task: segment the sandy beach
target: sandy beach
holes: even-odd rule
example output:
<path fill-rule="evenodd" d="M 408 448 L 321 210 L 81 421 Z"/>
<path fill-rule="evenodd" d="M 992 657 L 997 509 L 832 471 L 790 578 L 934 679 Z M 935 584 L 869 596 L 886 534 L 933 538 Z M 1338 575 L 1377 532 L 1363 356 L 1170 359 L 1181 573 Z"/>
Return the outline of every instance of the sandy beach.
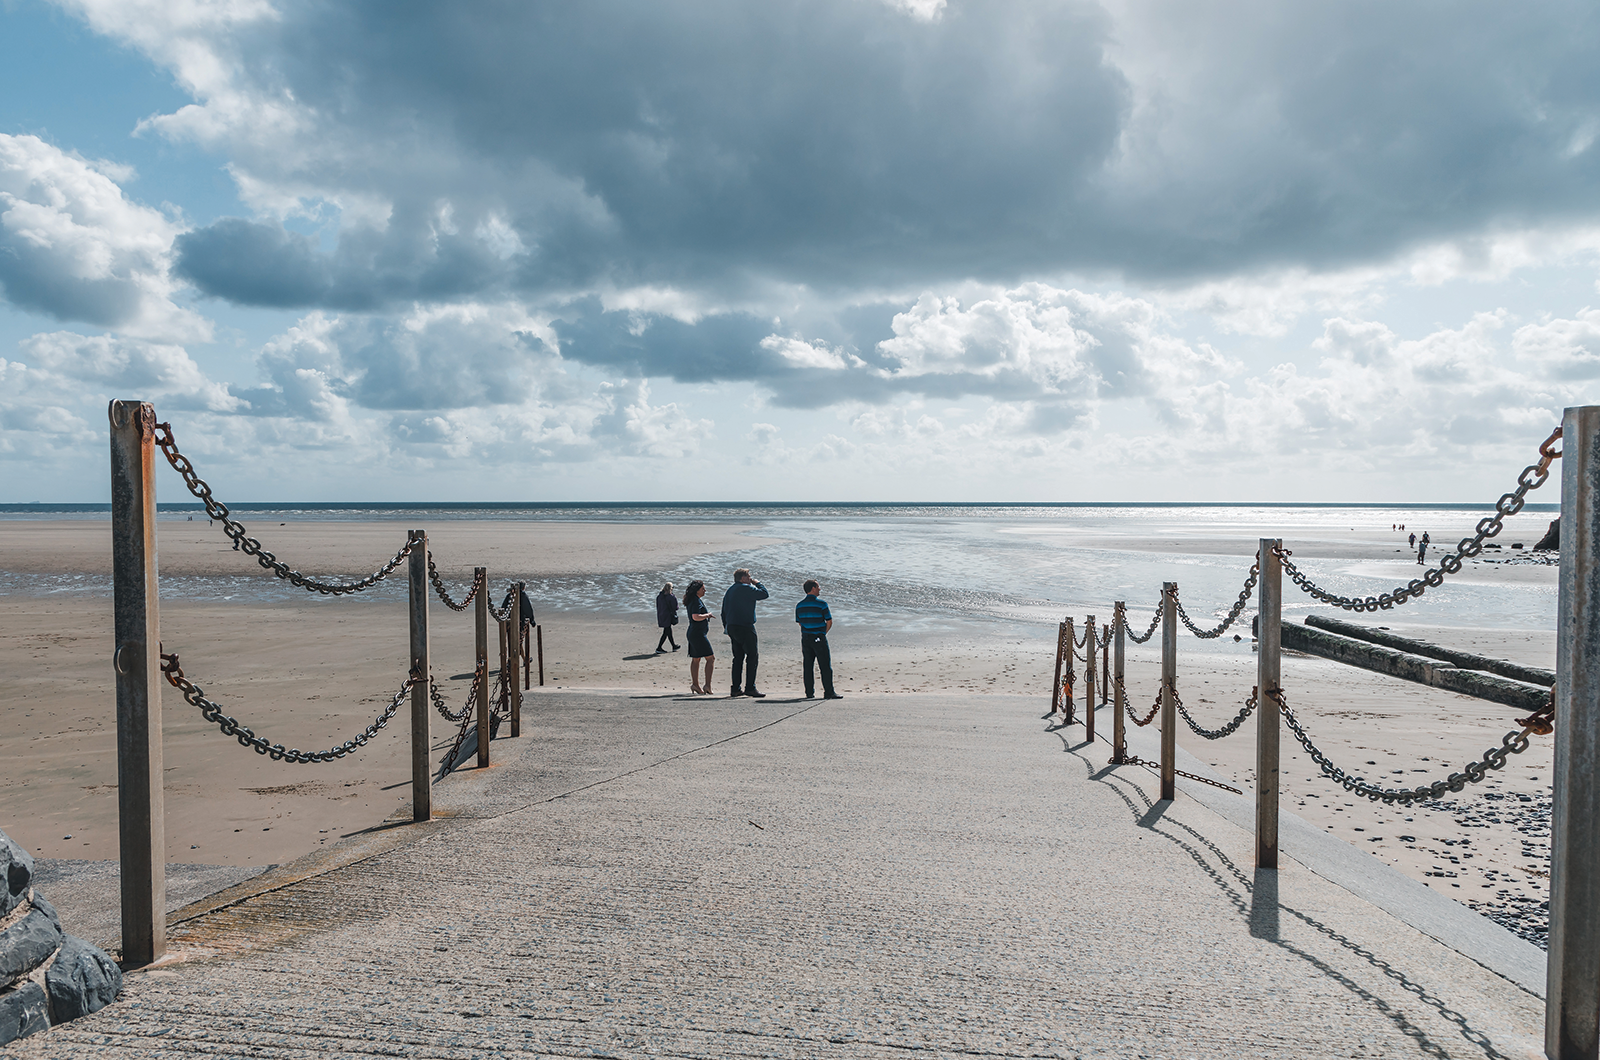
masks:
<path fill-rule="evenodd" d="M 10 691 L 0 730 L 4 828 L 39 857 L 93 859 L 116 858 L 115 729 L 109 662 L 111 600 L 101 593 L 55 592 L 0 596 L 0 666 Z M 309 595 L 273 601 L 162 599 L 163 641 L 193 680 L 257 732 L 291 747 L 318 748 L 335 743 L 376 716 L 402 681 L 407 649 L 406 612 L 397 600 L 327 600 Z M 169 690 L 164 698 L 168 860 L 243 867 L 279 863 L 404 812 L 409 802 L 409 760 L 403 725 L 396 724 L 353 758 L 328 766 L 278 764 L 236 745 Z M 1415 878 L 1512 923 L 1537 919 L 1548 831 L 1538 812 L 1550 781 L 1551 741 L 1542 737 L 1501 775 L 1437 806 L 1400 811 L 1352 797 L 1321 776 L 1297 746 L 1286 745 L 1285 807 L 1389 862 Z M 1334 760 L 1373 779 L 1408 786 L 1459 768 L 1513 729 L 1514 710 L 1305 657 L 1285 659 L 1285 686 L 1310 733 Z M 430 527 L 432 548 L 453 591 L 463 588 L 473 565 L 487 565 L 495 581 L 565 574 L 652 573 L 700 556 L 708 580 L 727 577 L 719 554 L 760 547 L 755 525 L 483 521 Z M 848 696 L 967 692 L 977 712 L 990 692 L 1033 694 L 1048 709 L 1054 628 L 1000 626 L 992 637 L 956 636 L 938 628 L 854 628 L 841 612 L 832 637 L 838 686 Z M 605 612 L 541 612 L 548 687 L 633 689 L 660 695 L 689 690 L 685 653 L 654 654 L 657 632 L 648 600 L 619 599 Z M 401 523 L 284 522 L 250 527 L 281 557 L 309 573 L 363 575 L 387 559 L 405 538 Z M 0 521 L 0 570 L 29 574 L 104 576 L 109 566 L 106 523 Z M 1201 653 L 1186 634 L 1180 641 L 1180 691 L 1197 720 L 1212 728 L 1234 715 L 1253 685 L 1255 660 L 1246 626 L 1243 639 Z M 161 571 L 178 585 L 185 576 L 227 575 L 270 579 L 203 521 L 162 520 Z M 1467 630 L 1402 624 L 1393 613 L 1359 617 L 1425 639 L 1541 666 L 1553 666 L 1553 633 L 1516 628 Z M 780 589 L 763 612 L 762 684 L 775 707 L 802 694 L 787 595 Z M 1352 532 L 1347 540 L 1325 534 L 1296 548 L 1309 570 L 1320 562 L 1367 563 L 1402 583 L 1416 571 L 1388 533 Z M 435 672 L 452 706 L 464 697 L 472 666 L 472 619 L 437 606 L 430 611 Z M 1249 792 L 1254 765 L 1254 723 L 1247 721 L 1235 736 L 1211 744 L 1181 728 L 1179 743 Z M 1239 555 L 1242 536 L 1115 541 L 1120 549 Z M 1486 562 L 1462 572 L 1463 582 L 1554 584 L 1555 567 Z M 1129 645 L 1127 686 L 1134 705 L 1146 709 L 1158 685 L 1158 650 Z M 1159 586 L 1128 596 L 1136 629 Z M 539 739 L 537 691 L 525 707 L 525 738 Z M 455 728 L 434 718 L 435 758 L 442 754 Z M 1228 601 L 1185 599 L 1197 620 Z M 726 642 L 714 639 L 720 656 L 713 687 L 726 688 Z"/>

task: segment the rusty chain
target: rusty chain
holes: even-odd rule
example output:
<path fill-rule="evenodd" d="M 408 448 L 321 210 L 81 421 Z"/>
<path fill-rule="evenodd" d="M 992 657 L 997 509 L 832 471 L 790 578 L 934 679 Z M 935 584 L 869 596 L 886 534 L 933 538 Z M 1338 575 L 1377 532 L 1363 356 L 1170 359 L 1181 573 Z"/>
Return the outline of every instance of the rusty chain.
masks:
<path fill-rule="evenodd" d="M 1191 730 L 1206 740 L 1216 740 L 1224 738 L 1234 733 L 1254 711 L 1257 705 L 1257 690 L 1253 688 L 1251 694 L 1243 707 L 1235 717 L 1221 728 L 1210 730 L 1201 727 L 1188 712 L 1175 687 L 1173 693 L 1176 708 Z"/>
<path fill-rule="evenodd" d="M 299 764 L 324 763 L 343 758 L 362 747 L 389 723 L 419 678 L 415 673 L 408 677 L 383 713 L 359 734 L 341 745 L 322 752 L 306 752 L 276 744 L 256 735 L 253 730 L 224 713 L 222 707 L 205 697 L 203 690 L 185 677 L 176 653 L 161 653 L 161 670 L 170 684 L 181 692 L 185 700 L 200 710 L 205 719 L 216 724 L 224 735 L 234 736 L 242 746 L 249 747 L 275 761 L 287 761 Z"/>
<path fill-rule="evenodd" d="M 1558 426 L 1539 448 L 1540 460 L 1524 469 L 1518 477 L 1516 490 L 1503 495 L 1496 503 L 1494 515 L 1482 519 L 1477 523 L 1474 536 L 1461 539 L 1455 552 L 1446 554 L 1435 568 L 1431 568 L 1422 576 L 1390 592 L 1364 598 L 1345 597 L 1329 592 L 1314 583 L 1289 560 L 1292 551 L 1278 547 L 1273 550 L 1282 562 L 1284 570 L 1301 590 L 1317 599 L 1349 611 L 1368 612 L 1391 609 L 1423 594 L 1428 587 L 1439 587 L 1446 575 L 1456 573 L 1461 569 L 1463 559 L 1474 557 L 1483 552 L 1483 540 L 1500 534 L 1505 517 L 1518 513 L 1523 508 L 1525 495 L 1531 490 L 1540 487 L 1549 478 L 1549 465 L 1563 454 L 1550 448 L 1563 434 Z"/>
<path fill-rule="evenodd" d="M 170 423 L 156 423 L 155 440 L 169 463 L 181 476 L 191 494 L 202 501 L 209 518 L 221 521 L 224 534 L 233 541 L 235 549 L 256 558 L 261 567 L 272 571 L 295 586 L 326 595 L 352 594 L 365 591 L 392 574 L 410 553 L 416 542 L 410 538 L 391 560 L 372 574 L 356 582 L 343 584 L 317 581 L 302 574 L 276 558 L 275 554 L 263 548 L 259 540 L 249 536 L 244 525 L 231 518 L 228 507 L 214 497 L 211 487 L 197 475 L 190 460 L 179 451 Z"/>
<path fill-rule="evenodd" d="M 1175 775 L 1225 790 L 1235 794 L 1243 794 L 1242 790 L 1220 781 L 1205 777 L 1181 770 L 1173 769 Z M 1121 760 L 1113 764 L 1126 765 L 1136 765 L 1160 771 L 1160 764 L 1156 762 L 1129 755 L 1122 755 Z"/>
<path fill-rule="evenodd" d="M 1218 637 L 1238 618 L 1254 591 L 1259 575 L 1259 558 L 1251 567 L 1243 587 L 1231 609 L 1220 625 L 1209 631 L 1202 630 L 1190 619 L 1185 610 L 1181 599 L 1175 587 L 1173 593 L 1177 615 L 1192 634 L 1201 639 L 1213 639 Z"/>
<path fill-rule="evenodd" d="M 485 587 L 486 577 L 475 573 L 473 581 L 465 597 L 458 603 L 451 598 L 437 569 L 430 549 L 427 557 L 429 577 L 437 595 L 448 608 L 458 612 L 465 611 L 480 590 Z"/>
<path fill-rule="evenodd" d="M 1281 692 L 1274 690 L 1267 693 L 1277 704 L 1284 720 L 1302 746 L 1324 774 L 1350 792 L 1387 804 L 1407 804 L 1441 797 L 1447 792 L 1461 792 L 1467 784 L 1481 782 L 1490 771 L 1504 768 L 1510 755 L 1523 753 L 1530 745 L 1529 734 L 1547 735 L 1553 731 L 1554 693 L 1548 704 L 1526 718 L 1518 719 L 1519 729 L 1508 732 L 1502 739 L 1500 747 L 1490 747 L 1481 759 L 1470 763 L 1447 777 L 1412 789 L 1387 789 L 1378 787 L 1334 765 L 1324 753 L 1314 745 L 1285 701 Z"/>
<path fill-rule="evenodd" d="M 1117 681 L 1118 688 L 1123 692 L 1124 708 L 1129 719 L 1133 721 L 1136 726 L 1143 727 L 1152 723 L 1161 706 L 1161 695 L 1158 691 L 1154 704 L 1148 713 L 1142 720 L 1134 713 L 1122 684 L 1120 677 Z"/>
<path fill-rule="evenodd" d="M 519 587 L 518 583 L 513 582 L 508 587 L 504 595 L 500 608 L 496 608 L 491 601 L 488 606 L 491 615 L 498 621 L 502 622 L 509 621 L 511 614 L 511 606 Z"/>
<path fill-rule="evenodd" d="M 487 660 L 484 660 L 475 671 L 466 696 L 466 702 L 459 712 L 453 713 L 447 707 L 438 686 L 430 674 L 429 681 L 431 699 L 435 708 L 442 718 L 451 722 L 460 722 L 471 714 L 475 706 L 479 689 L 487 671 Z"/>
<path fill-rule="evenodd" d="M 1162 604 L 1158 603 L 1155 613 L 1143 637 L 1135 633 L 1124 615 L 1123 624 L 1128 637 L 1136 643 L 1144 643 L 1150 640 L 1162 620 L 1163 610 Z"/>

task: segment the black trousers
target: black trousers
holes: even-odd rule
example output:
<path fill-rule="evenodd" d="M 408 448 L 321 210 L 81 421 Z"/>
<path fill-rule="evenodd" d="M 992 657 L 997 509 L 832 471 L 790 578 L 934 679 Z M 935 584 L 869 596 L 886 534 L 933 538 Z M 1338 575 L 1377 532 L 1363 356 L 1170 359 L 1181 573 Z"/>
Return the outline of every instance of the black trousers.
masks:
<path fill-rule="evenodd" d="M 662 626 L 662 633 L 657 646 L 659 652 L 664 644 L 672 644 L 673 650 L 677 650 L 677 646 L 673 636 L 673 629 L 672 625 Z"/>
<path fill-rule="evenodd" d="M 834 695 L 833 674 L 831 663 L 831 653 L 825 634 L 802 633 L 802 645 L 804 689 L 808 698 L 815 695 L 814 669 L 820 669 L 822 683 L 825 695 Z"/>
<path fill-rule="evenodd" d="M 756 675 L 759 655 L 756 629 L 753 624 L 729 624 L 727 628 L 732 650 L 731 687 L 735 692 L 741 690 L 741 674 L 744 678 L 742 689 L 747 692 L 756 689 Z"/>

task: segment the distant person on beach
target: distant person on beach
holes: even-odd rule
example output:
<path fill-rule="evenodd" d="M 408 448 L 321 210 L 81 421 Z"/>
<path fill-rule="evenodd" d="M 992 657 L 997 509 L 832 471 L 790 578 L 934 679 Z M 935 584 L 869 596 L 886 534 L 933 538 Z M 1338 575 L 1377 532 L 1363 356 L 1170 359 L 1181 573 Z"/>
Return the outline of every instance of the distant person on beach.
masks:
<path fill-rule="evenodd" d="M 1409 535 L 1409 546 L 1415 549 L 1417 541 L 1417 537 L 1414 532 Z"/>
<path fill-rule="evenodd" d="M 820 584 L 815 580 L 807 580 L 802 587 L 806 595 L 795 607 L 795 620 L 800 627 L 803 665 L 803 679 L 806 698 L 815 698 L 815 670 L 820 669 L 825 699 L 843 699 L 834 690 L 830 648 L 826 638 L 832 624 L 831 612 L 826 602 L 820 598 Z"/>
<path fill-rule="evenodd" d="M 755 627 L 756 615 L 756 603 L 769 595 L 762 584 L 753 578 L 747 569 L 741 568 L 734 572 L 734 584 L 726 591 L 722 605 L 721 618 L 732 646 L 731 697 L 748 696 L 755 698 L 766 698 L 756 687 L 756 674 L 758 662 L 758 641 Z M 741 674 L 745 679 L 741 688 Z"/>
<path fill-rule="evenodd" d="M 662 630 L 655 653 L 664 653 L 663 644 L 671 644 L 671 651 L 680 650 L 672 634 L 673 626 L 677 624 L 678 619 L 679 601 L 672 591 L 672 584 L 668 581 L 656 598 L 657 617 L 658 625 Z"/>
<path fill-rule="evenodd" d="M 1418 545 L 1417 562 L 1420 565 L 1425 563 L 1425 556 L 1428 546 L 1428 539 L 1426 534 L 1424 534 Z"/>
<path fill-rule="evenodd" d="M 695 580 L 690 582 L 683 597 L 684 610 L 688 618 L 686 637 L 690 662 L 692 694 L 712 695 L 711 684 L 714 663 L 714 653 L 708 637 L 710 614 L 703 600 L 706 589 L 703 581 Z M 701 659 L 704 659 L 704 678 L 700 674 Z"/>

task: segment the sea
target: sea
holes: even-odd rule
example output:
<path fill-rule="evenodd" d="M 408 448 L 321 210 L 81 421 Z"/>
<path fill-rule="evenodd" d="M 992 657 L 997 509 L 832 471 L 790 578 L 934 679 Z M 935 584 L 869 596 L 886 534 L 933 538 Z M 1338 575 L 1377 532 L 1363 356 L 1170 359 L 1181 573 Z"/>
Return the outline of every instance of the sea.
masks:
<path fill-rule="evenodd" d="M 719 592 L 735 567 L 749 567 L 779 600 L 798 599 L 803 579 L 818 578 L 838 620 L 878 636 L 937 634 L 985 639 L 1050 636 L 1062 617 L 1092 614 L 1106 622 L 1114 600 L 1126 601 L 1130 624 L 1140 630 L 1155 611 L 1162 582 L 1177 581 L 1187 611 L 1198 624 L 1218 621 L 1238 598 L 1260 537 L 1317 543 L 1317 555 L 1339 555 L 1338 542 L 1361 540 L 1366 559 L 1300 559 L 1305 572 L 1330 592 L 1363 597 L 1391 590 L 1419 575 L 1406 534 L 1430 532 L 1430 564 L 1493 510 L 1491 505 L 988 504 L 664 503 L 426 504 L 266 503 L 232 505 L 232 514 L 270 549 L 276 523 L 290 521 L 393 522 L 399 546 L 405 527 L 482 520 L 629 523 L 705 523 L 748 527 L 750 548 L 694 558 L 669 568 L 600 575 L 540 576 L 530 555 L 526 570 L 493 571 L 496 576 L 527 578 L 538 615 L 653 613 L 653 599 L 665 581 L 681 588 L 697 577 Z M 1556 504 L 1528 504 L 1495 540 L 1504 544 L 1393 614 L 1396 624 L 1483 629 L 1554 629 L 1557 590 L 1554 576 L 1484 577 L 1489 565 L 1549 565 L 1553 558 L 1529 551 L 1559 510 Z M 238 577 L 163 576 L 163 596 L 246 603 L 285 600 L 333 602 L 270 577 L 243 556 Z M 111 594 L 109 577 L 8 572 L 0 555 L 0 595 Z M 0 504 L 0 520 L 109 518 L 106 504 Z M 1292 621 L 1313 610 L 1329 610 L 1285 581 L 1284 614 Z M 199 504 L 161 505 L 159 520 L 205 518 Z M 404 594 L 404 581 L 394 578 L 358 602 L 382 602 Z M 1372 534 L 1390 535 L 1392 561 L 1372 558 Z M 1226 643 L 1185 640 L 1185 650 L 1223 650 Z"/>

